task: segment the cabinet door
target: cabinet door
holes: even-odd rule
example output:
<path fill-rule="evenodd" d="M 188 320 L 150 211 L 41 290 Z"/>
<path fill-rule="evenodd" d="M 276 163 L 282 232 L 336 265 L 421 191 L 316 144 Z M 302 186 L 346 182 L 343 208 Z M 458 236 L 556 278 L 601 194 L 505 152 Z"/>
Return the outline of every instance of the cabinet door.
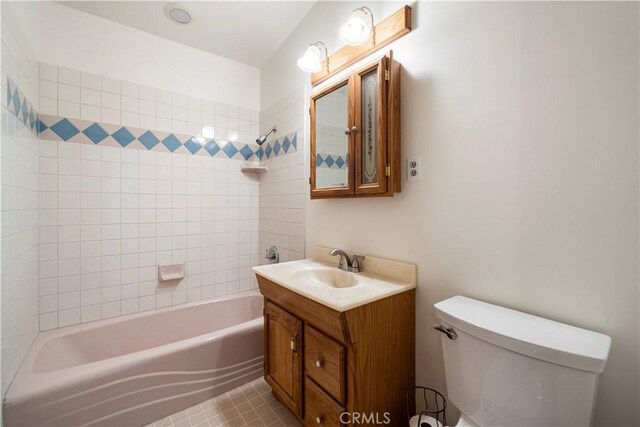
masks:
<path fill-rule="evenodd" d="M 385 72 L 387 68 L 388 57 L 383 57 L 380 61 L 355 73 L 354 83 L 355 91 L 355 160 L 355 194 L 378 194 L 387 192 L 387 146 L 386 111 L 387 105 Z"/>
<path fill-rule="evenodd" d="M 303 333 L 301 320 L 268 301 L 265 305 L 264 327 L 265 341 L 265 379 L 272 388 L 274 393 L 289 409 L 302 418 L 302 339 Z"/>
<path fill-rule="evenodd" d="M 312 198 L 319 198 L 349 196 L 353 196 L 354 190 L 353 145 L 353 134 L 351 130 L 354 126 L 353 113 L 353 89 L 351 77 L 312 95 L 310 102 L 311 126 L 310 132 L 311 138 L 311 177 L 310 181 Z"/>

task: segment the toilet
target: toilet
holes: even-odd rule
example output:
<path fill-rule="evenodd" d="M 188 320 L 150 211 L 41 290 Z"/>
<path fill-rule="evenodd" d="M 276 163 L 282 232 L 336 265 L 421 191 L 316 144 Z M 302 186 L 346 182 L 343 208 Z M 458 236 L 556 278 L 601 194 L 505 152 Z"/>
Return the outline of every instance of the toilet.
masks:
<path fill-rule="evenodd" d="M 434 305 L 438 322 L 434 328 L 441 332 L 448 400 L 460 410 L 461 416 L 457 426 L 591 426 L 599 376 L 606 364 L 611 344 L 609 336 L 457 295 Z"/>

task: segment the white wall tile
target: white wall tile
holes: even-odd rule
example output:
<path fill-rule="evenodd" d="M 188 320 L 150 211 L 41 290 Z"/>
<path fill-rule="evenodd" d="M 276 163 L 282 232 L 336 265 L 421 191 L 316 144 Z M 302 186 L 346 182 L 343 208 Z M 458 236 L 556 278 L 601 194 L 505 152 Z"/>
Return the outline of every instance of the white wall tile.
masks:
<path fill-rule="evenodd" d="M 102 77 L 102 91 L 105 92 L 113 94 L 121 94 L 121 81 L 119 80 L 114 79 L 106 77 Z"/>
<path fill-rule="evenodd" d="M 102 102 L 102 96 L 101 91 L 88 88 L 82 88 L 81 90 L 80 103 L 96 106 L 101 106 Z"/>
<path fill-rule="evenodd" d="M 80 119 L 80 104 L 77 102 L 68 102 L 70 101 L 58 100 L 58 115 L 63 117 L 76 119 Z"/>
<path fill-rule="evenodd" d="M 102 88 L 102 80 L 101 76 L 94 74 L 82 72 L 81 75 L 81 87 L 95 90 L 100 91 Z"/>
<path fill-rule="evenodd" d="M 80 108 L 81 112 L 81 119 L 89 121 L 100 122 L 102 118 L 101 109 L 99 106 L 81 104 Z"/>
<path fill-rule="evenodd" d="M 53 99 L 57 98 L 58 94 L 58 86 L 55 82 L 47 80 L 41 79 L 39 82 L 40 86 L 39 87 L 39 93 L 41 97 L 53 98 Z"/>
<path fill-rule="evenodd" d="M 51 81 L 56 82 L 58 81 L 58 67 L 54 65 L 43 63 L 39 63 L 39 77 L 42 79 Z"/>
<path fill-rule="evenodd" d="M 80 71 L 62 67 L 58 67 L 58 82 L 70 85 L 80 86 L 81 82 L 80 75 Z"/>
<path fill-rule="evenodd" d="M 60 83 L 58 85 L 58 99 L 61 100 L 74 102 L 79 103 L 80 101 L 80 89 L 78 86 L 74 86 Z"/>

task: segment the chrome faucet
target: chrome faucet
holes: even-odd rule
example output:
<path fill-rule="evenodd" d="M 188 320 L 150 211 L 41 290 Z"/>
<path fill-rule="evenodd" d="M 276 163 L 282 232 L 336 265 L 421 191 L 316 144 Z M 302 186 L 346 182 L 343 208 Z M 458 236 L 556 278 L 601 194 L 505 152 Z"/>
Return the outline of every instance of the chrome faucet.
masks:
<path fill-rule="evenodd" d="M 339 256 L 340 258 L 338 262 L 337 268 L 347 271 L 355 273 L 359 273 L 361 270 L 360 266 L 360 262 L 366 258 L 361 255 L 353 255 L 353 262 L 346 253 L 342 250 L 337 248 L 330 251 L 329 255 L 334 256 Z"/>

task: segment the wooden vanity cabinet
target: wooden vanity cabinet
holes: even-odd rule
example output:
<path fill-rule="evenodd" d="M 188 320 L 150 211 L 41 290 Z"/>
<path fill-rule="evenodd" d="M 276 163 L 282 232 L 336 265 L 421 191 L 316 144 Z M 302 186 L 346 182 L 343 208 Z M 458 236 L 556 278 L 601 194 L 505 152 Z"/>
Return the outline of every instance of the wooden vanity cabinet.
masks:
<path fill-rule="evenodd" d="M 310 97 L 310 194 L 311 198 L 330 198 L 392 196 L 401 190 L 400 80 L 400 64 L 389 55 L 356 70 L 344 79 L 326 87 L 319 88 Z"/>
<path fill-rule="evenodd" d="M 264 321 L 265 365 L 265 379 L 272 388 L 273 394 L 306 426 L 341 426 L 357 413 L 360 421 L 355 424 L 370 425 L 390 419 L 389 425 L 407 425 L 405 394 L 414 386 L 415 366 L 415 290 L 410 290 L 342 312 L 337 311 L 258 276 L 260 290 L 265 299 Z"/>
<path fill-rule="evenodd" d="M 265 300 L 264 311 L 265 361 L 264 370 L 265 380 L 271 387 L 277 398 L 296 415 L 302 416 L 302 374 L 303 370 L 302 359 L 302 321 L 276 305 Z"/>

